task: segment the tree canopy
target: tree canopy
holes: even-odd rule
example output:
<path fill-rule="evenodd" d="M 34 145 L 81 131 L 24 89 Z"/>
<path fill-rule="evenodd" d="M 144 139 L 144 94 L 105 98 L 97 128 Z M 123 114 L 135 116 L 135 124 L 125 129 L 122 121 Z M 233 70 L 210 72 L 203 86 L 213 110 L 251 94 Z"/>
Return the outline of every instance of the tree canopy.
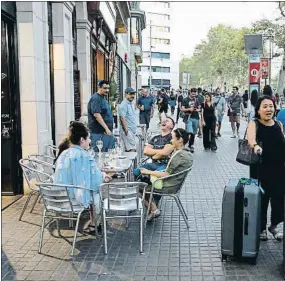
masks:
<path fill-rule="evenodd" d="M 211 85 L 215 87 L 225 83 L 232 86 L 233 84 L 242 85 L 246 85 L 247 81 L 248 62 L 248 58 L 244 48 L 244 35 L 252 32 L 247 28 L 236 29 L 232 27 L 221 24 L 210 29 L 207 36 L 207 39 L 203 41 L 195 47 L 194 54 L 191 58 L 183 58 L 180 64 L 180 72 L 190 72 L 191 77 L 190 82 L 190 86 L 203 85 L 204 87 L 208 87 Z"/>

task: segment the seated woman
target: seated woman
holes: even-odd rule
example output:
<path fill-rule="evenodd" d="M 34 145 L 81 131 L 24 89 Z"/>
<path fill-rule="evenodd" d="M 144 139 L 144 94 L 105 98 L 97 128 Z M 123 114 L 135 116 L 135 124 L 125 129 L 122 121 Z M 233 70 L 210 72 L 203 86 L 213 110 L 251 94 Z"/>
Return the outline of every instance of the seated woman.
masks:
<path fill-rule="evenodd" d="M 54 184 L 63 184 L 80 186 L 91 189 L 96 193 L 93 199 L 91 196 L 91 192 L 81 189 L 69 189 L 71 196 L 86 207 L 90 206 L 90 214 L 91 222 L 89 226 L 93 228 L 94 224 L 93 209 L 91 204 L 94 202 L 97 215 L 100 211 L 99 186 L 104 180 L 109 181 L 109 177 L 104 175 L 99 169 L 94 157 L 91 156 L 87 151 L 90 145 L 90 134 L 87 128 L 81 122 L 72 122 L 69 128 L 69 134 L 67 138 L 69 140 L 70 144 L 69 148 L 65 149 L 59 156 L 56 162 L 56 166 L 54 178 Z"/>
<path fill-rule="evenodd" d="M 169 161 L 165 171 L 153 171 L 142 168 L 141 171 L 142 174 L 153 176 L 159 178 L 166 177 L 173 174 L 181 172 L 186 169 L 190 168 L 193 163 L 193 157 L 189 149 L 185 147 L 189 140 L 189 134 L 183 129 L 179 128 L 172 131 L 172 138 L 171 142 L 174 148 L 174 151 Z M 184 175 L 180 175 L 170 179 L 163 182 L 163 192 L 166 193 L 174 193 L 180 188 L 181 182 L 184 178 Z M 148 220 L 151 220 L 156 217 L 160 216 L 160 211 L 154 202 L 151 202 L 150 211 L 151 211 L 148 217 Z M 154 192 L 160 193 L 162 189 L 156 189 L 154 186 Z M 148 201 L 149 197 L 146 197 L 145 200 L 146 205 L 148 205 Z M 147 190 L 150 191 L 150 188 Z"/>

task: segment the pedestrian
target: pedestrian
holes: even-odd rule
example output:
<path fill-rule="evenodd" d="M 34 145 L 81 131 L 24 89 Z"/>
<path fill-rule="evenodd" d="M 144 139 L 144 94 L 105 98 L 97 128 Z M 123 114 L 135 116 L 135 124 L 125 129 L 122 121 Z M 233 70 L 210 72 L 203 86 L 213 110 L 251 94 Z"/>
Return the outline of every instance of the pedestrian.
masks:
<path fill-rule="evenodd" d="M 257 104 L 258 98 L 258 93 L 256 89 L 251 92 L 250 103 L 247 110 L 248 110 L 249 117 L 249 121 L 254 120 L 255 118 L 255 108 Z"/>
<path fill-rule="evenodd" d="M 199 87 L 197 90 L 198 92 L 197 98 L 199 107 L 199 109 L 201 109 L 201 105 L 202 105 L 205 99 L 205 97 L 204 99 L 205 92 L 203 96 L 202 90 L 203 89 Z M 200 118 L 199 119 L 199 124 L 198 137 L 201 138 L 202 136 L 203 129 L 203 125 L 201 121 L 201 114 L 199 113 Z"/>
<path fill-rule="evenodd" d="M 245 90 L 245 91 L 242 97 L 243 99 L 243 105 L 245 110 L 245 112 L 248 106 L 249 95 L 248 94 L 248 90 Z"/>
<path fill-rule="evenodd" d="M 283 234 L 277 230 L 277 225 L 284 221 L 284 200 L 285 178 L 285 139 L 283 133 L 283 125 L 274 120 L 276 110 L 276 106 L 271 96 L 263 96 L 258 99 L 255 111 L 255 121 L 249 121 L 247 136 L 250 147 L 253 148 L 255 153 L 261 152 L 261 161 L 256 165 L 252 165 L 250 168 L 250 173 L 252 178 L 258 178 L 264 191 L 262 195 L 261 208 L 261 229 L 260 240 L 267 240 L 267 233 L 266 229 L 267 221 L 267 212 L 269 200 L 271 204 L 271 224 L 268 228 L 268 230 L 274 237 L 278 241 L 282 240 Z"/>
<path fill-rule="evenodd" d="M 117 117 L 118 113 L 118 99 L 115 99 L 115 100 L 111 102 L 111 108 L 113 116 L 113 118 L 116 130 L 118 127 L 118 115 Z"/>
<path fill-rule="evenodd" d="M 139 117 L 140 124 L 146 124 L 146 130 L 148 130 L 149 126 L 150 120 L 153 116 L 154 108 L 154 102 L 153 97 L 149 96 L 147 90 L 148 89 L 142 89 L 142 95 L 138 100 Z"/>
<path fill-rule="evenodd" d="M 217 149 L 217 147 L 215 137 L 215 132 L 217 120 L 215 107 L 213 102 L 212 99 L 212 95 L 208 92 L 205 96 L 205 100 L 202 104 L 201 107 L 202 111 L 201 116 L 201 121 L 203 125 L 203 141 L 204 149 L 207 151 L 211 149 L 214 153 Z"/>
<path fill-rule="evenodd" d="M 96 214 L 100 214 L 100 205 L 99 186 L 104 181 L 109 182 L 112 178 L 101 172 L 94 157 L 91 157 L 87 151 L 90 147 L 90 134 L 87 128 L 80 122 L 73 121 L 69 129 L 68 139 L 70 146 L 65 149 L 59 156 L 56 162 L 55 168 L 54 181 L 55 184 L 73 185 L 80 186 L 85 188 L 92 189 L 95 193 L 92 199 L 91 194 L 88 190 L 70 188 L 69 190 L 70 197 L 75 199 L 79 203 L 86 207 L 90 206 L 89 210 L 91 222 L 89 223 L 90 232 L 96 232 L 91 228 L 95 228 L 92 203 L 94 203 Z"/>
<path fill-rule="evenodd" d="M 96 143 L 99 139 L 103 141 L 103 145 L 102 152 L 106 152 L 110 149 L 114 148 L 115 144 L 115 139 L 112 132 L 113 130 L 113 123 L 114 121 L 110 105 L 106 99 L 109 93 L 109 82 L 104 80 L 100 81 L 98 87 L 98 91 L 90 99 L 88 103 L 88 123 L 89 129 L 91 133 L 91 145 L 95 152 L 99 152 Z"/>
<path fill-rule="evenodd" d="M 217 127 L 218 127 L 217 137 L 221 137 L 221 132 L 220 134 L 221 129 L 222 121 L 227 108 L 227 103 L 225 97 L 221 95 L 221 92 L 219 88 L 217 88 L 216 93 L 216 95 L 214 99 L 214 103 L 217 113 L 217 119 L 218 123 Z"/>
<path fill-rule="evenodd" d="M 125 98 L 119 106 L 119 117 L 121 126 L 120 127 L 120 134 L 122 141 L 124 145 L 124 151 L 128 152 L 133 151 L 131 152 L 136 152 L 137 144 L 136 132 L 137 126 L 137 120 L 135 111 L 133 103 L 132 103 L 135 97 L 135 95 L 136 91 L 132 88 L 129 87 L 125 89 Z"/>
<path fill-rule="evenodd" d="M 272 89 L 270 85 L 265 85 L 263 91 L 263 95 L 265 95 L 270 96 L 273 100 L 275 104 L 276 102 L 276 98 L 274 94 L 273 93 Z"/>
<path fill-rule="evenodd" d="M 173 91 L 172 91 L 170 95 L 169 106 L 170 104 L 171 110 L 171 115 L 175 115 L 174 114 L 176 103 L 176 97 Z"/>
<path fill-rule="evenodd" d="M 178 101 L 177 111 L 176 124 L 177 124 L 180 117 L 180 115 L 183 99 L 183 95 L 181 90 L 177 90 L 177 96 L 178 94 L 177 103 Z"/>
<path fill-rule="evenodd" d="M 278 121 L 283 125 L 283 132 L 285 135 L 285 109 L 281 109 L 276 119 Z"/>
<path fill-rule="evenodd" d="M 167 117 L 168 107 L 169 102 L 169 98 L 164 88 L 161 89 L 161 94 L 159 98 L 158 105 L 159 103 L 159 123 L 160 125 L 162 118 L 161 120 L 161 115 L 164 111 L 165 115 L 165 117 Z"/>
<path fill-rule="evenodd" d="M 282 108 L 282 105 L 280 97 L 278 93 L 277 92 L 275 96 L 276 100 L 276 115 L 277 117 L 279 113 Z"/>
<path fill-rule="evenodd" d="M 236 87 L 233 87 L 233 92 L 228 101 L 228 112 L 229 120 L 231 124 L 233 136 L 231 137 L 234 138 L 239 137 L 240 120 L 241 110 L 244 111 L 243 102 L 242 98 L 238 92 L 238 87 L 234 86 Z"/>
<path fill-rule="evenodd" d="M 199 108 L 198 101 L 196 97 L 197 89 L 195 88 L 191 88 L 188 92 L 188 97 L 186 97 L 183 101 L 182 106 L 182 110 L 185 114 L 183 120 L 185 124 L 186 130 L 189 134 L 189 146 L 191 153 L 194 153 L 194 147 L 195 135 L 197 134 L 199 125 L 199 118 L 200 120 L 199 113 Z"/>

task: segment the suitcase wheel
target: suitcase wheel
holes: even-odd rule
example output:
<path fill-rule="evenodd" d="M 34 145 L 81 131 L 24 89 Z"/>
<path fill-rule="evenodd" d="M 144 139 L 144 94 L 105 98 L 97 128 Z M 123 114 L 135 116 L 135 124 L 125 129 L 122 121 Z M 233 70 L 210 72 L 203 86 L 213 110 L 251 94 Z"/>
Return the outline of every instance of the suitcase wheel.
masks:
<path fill-rule="evenodd" d="M 227 256 L 223 254 L 222 255 L 222 259 L 221 257 L 222 262 L 227 261 Z"/>

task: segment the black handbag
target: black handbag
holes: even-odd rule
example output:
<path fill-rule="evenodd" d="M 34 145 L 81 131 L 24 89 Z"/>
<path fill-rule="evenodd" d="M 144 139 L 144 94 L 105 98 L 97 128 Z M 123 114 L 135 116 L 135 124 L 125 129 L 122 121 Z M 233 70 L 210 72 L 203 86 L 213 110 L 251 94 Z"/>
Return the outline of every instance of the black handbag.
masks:
<path fill-rule="evenodd" d="M 239 143 L 238 144 L 239 148 L 236 159 L 237 162 L 247 166 L 250 166 L 258 163 L 259 161 L 259 155 L 255 154 L 254 150 L 251 148 L 246 138 L 247 128 L 243 139 L 239 139 Z M 257 132 L 258 124 L 255 120 L 256 126 L 256 130 Z"/>

